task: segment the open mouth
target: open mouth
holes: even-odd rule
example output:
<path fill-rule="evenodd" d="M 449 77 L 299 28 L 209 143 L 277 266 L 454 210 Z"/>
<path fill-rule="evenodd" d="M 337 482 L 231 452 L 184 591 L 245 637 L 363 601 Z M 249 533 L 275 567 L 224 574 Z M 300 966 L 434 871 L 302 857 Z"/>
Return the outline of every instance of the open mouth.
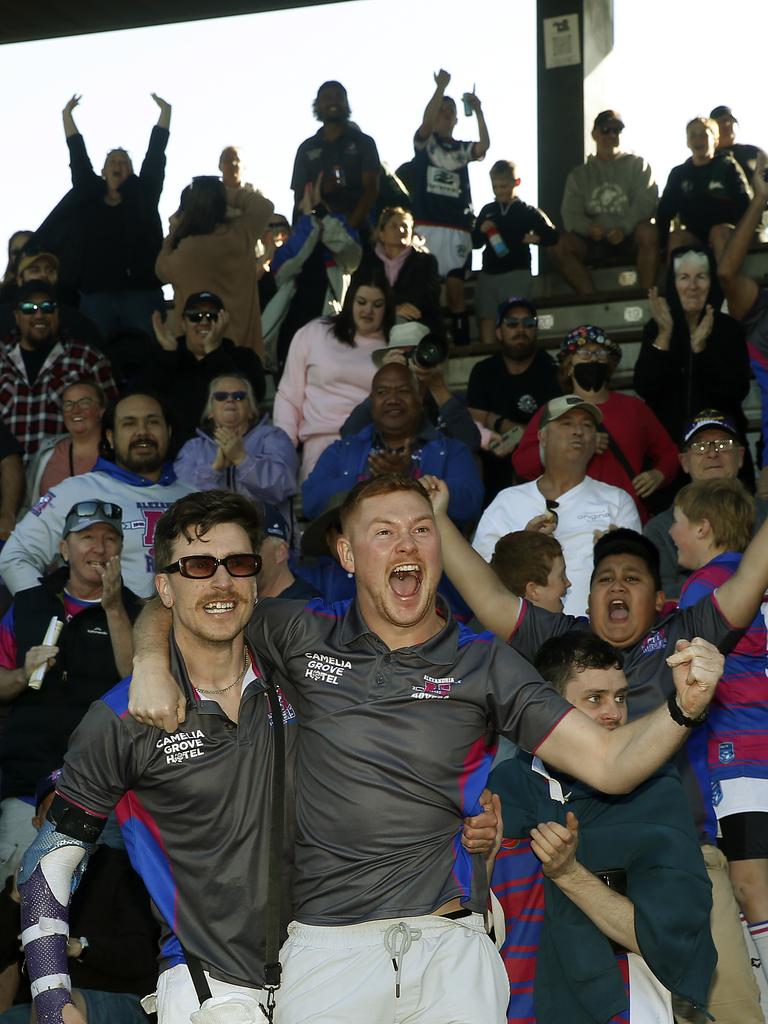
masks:
<path fill-rule="evenodd" d="M 629 609 L 627 604 L 623 601 L 618 599 L 610 602 L 608 610 L 608 617 L 610 622 L 615 623 L 623 623 L 627 621 L 629 617 Z"/>
<path fill-rule="evenodd" d="M 421 567 L 414 563 L 403 563 L 394 567 L 390 574 L 389 585 L 397 596 L 405 599 L 413 597 L 420 589 L 422 581 L 422 572 Z"/>
<path fill-rule="evenodd" d="M 215 615 L 224 615 L 233 612 L 235 608 L 235 601 L 212 601 L 204 604 L 203 609 L 206 614 Z"/>
<path fill-rule="evenodd" d="M 131 450 L 157 450 L 157 444 L 150 440 L 142 439 L 131 444 Z"/>

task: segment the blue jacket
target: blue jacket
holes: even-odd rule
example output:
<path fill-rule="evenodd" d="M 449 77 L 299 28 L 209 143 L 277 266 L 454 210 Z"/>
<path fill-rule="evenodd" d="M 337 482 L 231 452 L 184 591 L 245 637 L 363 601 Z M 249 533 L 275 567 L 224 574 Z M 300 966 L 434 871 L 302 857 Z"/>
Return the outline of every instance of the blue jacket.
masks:
<path fill-rule="evenodd" d="M 450 492 L 449 517 L 458 524 L 474 523 L 480 515 L 484 492 L 479 472 L 472 455 L 466 445 L 439 432 L 430 423 L 424 423 L 418 432 L 412 455 L 412 475 L 418 478 L 429 473 L 445 480 Z M 314 469 L 302 486 L 302 506 L 304 514 L 309 520 L 321 514 L 331 496 L 341 491 L 349 490 L 358 480 L 369 478 L 368 457 L 375 448 L 376 429 L 372 423 L 358 433 L 334 442 L 323 452 Z"/>

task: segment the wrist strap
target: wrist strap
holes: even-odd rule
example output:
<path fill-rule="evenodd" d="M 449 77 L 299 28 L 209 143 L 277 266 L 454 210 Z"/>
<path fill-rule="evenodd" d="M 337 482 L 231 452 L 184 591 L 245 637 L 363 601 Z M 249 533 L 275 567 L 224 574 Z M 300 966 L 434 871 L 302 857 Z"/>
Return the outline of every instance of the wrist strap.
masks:
<path fill-rule="evenodd" d="M 697 718 L 692 718 L 685 714 L 678 702 L 676 690 L 669 695 L 667 702 L 669 713 L 674 722 L 679 725 L 688 728 L 693 728 L 702 724 L 705 720 L 707 716 L 707 709 Z"/>

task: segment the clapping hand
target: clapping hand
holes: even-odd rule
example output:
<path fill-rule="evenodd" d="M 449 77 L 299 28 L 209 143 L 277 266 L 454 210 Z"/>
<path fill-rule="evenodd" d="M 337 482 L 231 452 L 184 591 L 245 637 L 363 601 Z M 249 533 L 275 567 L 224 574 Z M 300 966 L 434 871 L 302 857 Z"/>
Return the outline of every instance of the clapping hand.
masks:
<path fill-rule="evenodd" d="M 97 570 L 101 574 L 102 587 L 101 606 L 106 611 L 116 610 L 122 602 L 122 586 L 120 557 L 116 555 L 110 558 L 103 567 L 96 566 Z"/>
<path fill-rule="evenodd" d="M 177 340 L 170 328 L 167 321 L 163 320 L 162 314 L 157 310 L 152 313 L 152 324 L 156 340 L 161 347 L 166 351 L 171 352 L 176 352 L 178 345 Z"/>
<path fill-rule="evenodd" d="M 692 351 L 697 354 L 703 352 L 706 346 L 706 343 L 711 333 L 714 323 L 714 311 L 712 306 L 707 304 L 704 315 L 692 334 L 690 339 Z"/>
<path fill-rule="evenodd" d="M 226 461 L 224 464 L 239 465 L 245 457 L 245 450 L 242 436 L 238 431 L 227 427 L 216 427 L 214 431 L 214 437 L 221 453 Z"/>

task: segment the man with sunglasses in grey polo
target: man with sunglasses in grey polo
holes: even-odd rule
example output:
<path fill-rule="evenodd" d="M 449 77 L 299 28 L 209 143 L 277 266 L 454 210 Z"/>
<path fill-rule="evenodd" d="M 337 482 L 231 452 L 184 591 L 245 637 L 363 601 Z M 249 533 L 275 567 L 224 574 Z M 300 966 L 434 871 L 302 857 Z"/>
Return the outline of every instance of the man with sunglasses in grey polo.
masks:
<path fill-rule="evenodd" d="M 11 709 L 0 741 L 0 886 L 17 868 L 23 853 L 37 833 L 32 823 L 35 790 L 40 779 L 60 766 L 71 734 L 92 703 L 132 670 L 132 624 L 142 606 L 138 598 L 122 585 L 120 555 L 123 547 L 122 508 L 114 503 L 93 498 L 76 502 L 67 513 L 58 545 L 65 565 L 40 579 L 38 586 L 21 591 L 0 622 L 0 700 Z M 51 620 L 58 619 L 62 629 L 56 641 L 44 643 Z M 45 669 L 41 684 L 34 672 Z"/>

